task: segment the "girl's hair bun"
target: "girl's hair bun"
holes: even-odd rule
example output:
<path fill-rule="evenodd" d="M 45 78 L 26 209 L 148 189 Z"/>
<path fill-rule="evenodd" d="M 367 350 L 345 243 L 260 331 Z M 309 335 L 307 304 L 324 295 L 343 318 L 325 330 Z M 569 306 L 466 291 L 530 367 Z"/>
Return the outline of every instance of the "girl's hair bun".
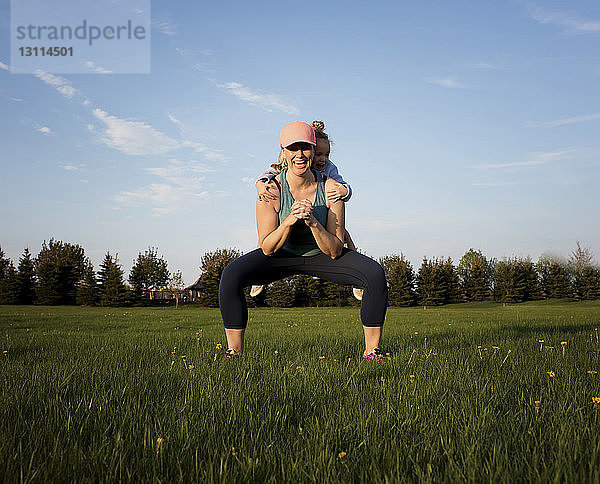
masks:
<path fill-rule="evenodd" d="M 318 132 L 324 132 L 324 128 L 325 128 L 324 122 L 319 120 L 315 120 L 312 124 L 313 129 Z"/>

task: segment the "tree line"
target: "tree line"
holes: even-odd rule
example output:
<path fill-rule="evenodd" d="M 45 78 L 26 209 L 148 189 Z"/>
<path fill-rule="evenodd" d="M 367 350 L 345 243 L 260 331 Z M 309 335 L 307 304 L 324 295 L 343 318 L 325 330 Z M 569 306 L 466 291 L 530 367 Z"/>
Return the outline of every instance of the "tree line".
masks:
<path fill-rule="evenodd" d="M 568 260 L 542 254 L 536 263 L 527 257 L 515 257 L 498 260 L 488 258 L 479 250 L 469 249 L 455 265 L 451 258 L 424 258 L 417 271 L 403 254 L 383 256 L 379 261 L 385 271 L 389 290 L 389 306 L 431 306 L 470 301 L 492 301 L 512 303 L 549 298 L 572 298 L 578 300 L 600 299 L 600 269 L 593 261 L 592 252 L 578 243 Z M 137 254 L 126 282 L 118 256 L 107 251 L 97 271 L 80 245 L 50 239 L 44 242 L 36 258 L 26 247 L 16 266 L 0 249 L 0 304 L 86 305 L 119 306 L 149 304 L 151 291 L 169 289 L 174 296 L 182 294 L 184 285 L 180 271 L 170 272 L 166 261 L 153 246 Z M 291 307 L 296 306 L 343 306 L 360 304 L 352 296 L 352 289 L 303 274 L 273 282 L 256 298 L 249 297 L 247 287 L 246 294 L 249 306 Z M 201 259 L 199 280 L 195 288 L 198 304 L 208 307 L 218 307 L 218 289 L 221 273 L 227 264 L 242 254 L 238 249 L 219 249 L 206 253 Z"/>

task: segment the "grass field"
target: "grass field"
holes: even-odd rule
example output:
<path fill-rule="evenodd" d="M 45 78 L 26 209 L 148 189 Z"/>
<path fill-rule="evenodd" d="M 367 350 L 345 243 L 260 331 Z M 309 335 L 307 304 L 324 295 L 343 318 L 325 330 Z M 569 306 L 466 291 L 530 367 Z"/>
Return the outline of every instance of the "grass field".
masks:
<path fill-rule="evenodd" d="M 0 480 L 7 482 L 89 481 L 222 482 L 459 482 L 600 482 L 600 405 L 593 400 L 600 396 L 600 302 L 543 302 L 504 306 L 491 303 L 455 305 L 439 308 L 389 309 L 383 348 L 391 352 L 391 359 L 378 362 L 361 360 L 362 332 L 357 309 L 251 309 L 244 356 L 233 360 L 224 360 L 216 346 L 225 342 L 219 311 L 189 307 L 174 309 L 152 308 L 0 307 Z"/>

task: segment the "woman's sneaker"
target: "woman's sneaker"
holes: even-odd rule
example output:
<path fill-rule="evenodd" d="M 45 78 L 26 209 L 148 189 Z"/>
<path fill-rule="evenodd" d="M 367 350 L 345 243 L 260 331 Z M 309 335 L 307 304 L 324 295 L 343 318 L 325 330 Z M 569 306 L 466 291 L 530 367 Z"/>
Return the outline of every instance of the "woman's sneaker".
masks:
<path fill-rule="evenodd" d="M 226 350 L 225 351 L 224 356 L 226 359 L 230 359 L 241 356 L 241 355 L 234 350 L 235 349 L 229 348 Z"/>
<path fill-rule="evenodd" d="M 363 353 L 363 359 L 376 360 L 380 360 L 386 358 L 391 360 L 391 356 L 389 352 L 383 352 L 379 347 L 375 347 L 370 353 L 364 352 Z"/>
<path fill-rule="evenodd" d="M 264 285 L 253 285 L 251 288 L 250 292 L 250 296 L 253 297 L 255 297 L 259 295 L 264 289 Z"/>
<path fill-rule="evenodd" d="M 352 289 L 354 297 L 358 300 L 361 301 L 362 301 L 364 289 L 354 288 Z"/>

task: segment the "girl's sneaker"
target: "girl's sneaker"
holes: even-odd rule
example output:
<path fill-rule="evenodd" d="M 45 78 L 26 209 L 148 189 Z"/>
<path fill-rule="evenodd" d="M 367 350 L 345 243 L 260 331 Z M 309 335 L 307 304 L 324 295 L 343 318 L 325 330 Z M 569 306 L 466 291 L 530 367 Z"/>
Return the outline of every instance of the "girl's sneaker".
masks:
<path fill-rule="evenodd" d="M 371 352 L 367 354 L 367 351 L 363 352 L 363 359 L 376 360 L 380 360 L 385 358 L 390 359 L 391 359 L 390 353 L 388 352 L 383 352 L 379 347 L 375 347 Z"/>
<path fill-rule="evenodd" d="M 363 295 L 364 290 L 359 288 L 354 288 L 352 289 L 354 297 L 355 297 L 357 300 L 362 301 Z"/>
<path fill-rule="evenodd" d="M 264 285 L 253 285 L 251 288 L 250 292 L 250 296 L 252 297 L 256 297 L 257 296 L 263 291 L 264 287 Z"/>

